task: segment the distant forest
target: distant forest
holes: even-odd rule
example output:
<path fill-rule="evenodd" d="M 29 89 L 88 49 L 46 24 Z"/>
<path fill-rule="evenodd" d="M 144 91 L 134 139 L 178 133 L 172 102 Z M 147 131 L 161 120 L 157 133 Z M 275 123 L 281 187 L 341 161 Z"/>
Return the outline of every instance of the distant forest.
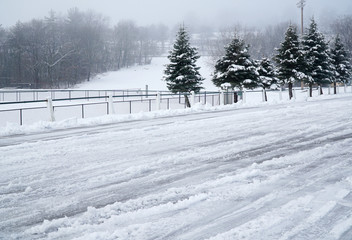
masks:
<path fill-rule="evenodd" d="M 112 27 L 103 15 L 90 11 L 83 12 L 75 8 L 69 10 L 65 16 L 59 15 L 52 11 L 43 19 L 34 19 L 29 22 L 19 22 L 14 26 L 7 29 L 0 27 L 0 87 L 43 88 L 69 88 L 80 82 L 88 81 L 96 74 L 137 65 L 149 64 L 154 56 L 167 55 L 174 40 L 178 26 L 171 29 L 165 25 L 138 26 L 132 21 L 121 21 Z M 231 40 L 235 32 L 239 34 L 251 47 L 251 56 L 255 58 L 270 57 L 275 54 L 275 48 L 279 47 L 290 22 L 286 22 L 267 27 L 263 29 L 246 28 L 239 25 L 218 30 L 211 29 L 206 27 L 196 28 L 189 26 L 193 44 L 198 48 L 201 55 L 213 57 L 214 61 L 223 55 L 224 48 Z M 352 52 L 352 16 L 344 16 L 335 21 L 329 26 L 324 26 L 330 34 L 339 34 L 344 41 L 347 48 Z"/>

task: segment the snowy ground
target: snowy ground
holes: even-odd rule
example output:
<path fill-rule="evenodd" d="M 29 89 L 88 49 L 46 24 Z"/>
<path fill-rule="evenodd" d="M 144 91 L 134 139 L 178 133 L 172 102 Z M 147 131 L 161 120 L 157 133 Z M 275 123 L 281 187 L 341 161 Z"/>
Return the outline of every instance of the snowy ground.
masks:
<path fill-rule="evenodd" d="M 319 97 L 314 100 L 243 108 L 233 108 L 174 116 L 168 116 L 87 127 L 82 127 L 31 134 L 8 136 L 0 138 L 0 239 L 188 239 L 352 239 L 352 114 L 352 94 Z"/>
<path fill-rule="evenodd" d="M 136 66 L 124 69 L 117 71 L 110 72 L 98 75 L 89 82 L 83 83 L 79 85 L 74 89 L 78 89 L 91 90 L 89 89 L 98 90 L 100 89 L 105 90 L 114 89 L 112 90 L 121 89 L 145 89 L 146 84 L 150 90 L 167 90 L 166 82 L 162 80 L 163 74 L 164 76 L 165 65 L 169 63 L 168 57 L 154 57 L 150 65 L 140 66 Z M 202 57 L 197 61 L 197 65 L 201 67 L 200 72 L 205 79 L 202 86 L 208 91 L 217 90 L 211 81 L 211 76 L 213 69 L 209 67 L 210 57 Z"/>

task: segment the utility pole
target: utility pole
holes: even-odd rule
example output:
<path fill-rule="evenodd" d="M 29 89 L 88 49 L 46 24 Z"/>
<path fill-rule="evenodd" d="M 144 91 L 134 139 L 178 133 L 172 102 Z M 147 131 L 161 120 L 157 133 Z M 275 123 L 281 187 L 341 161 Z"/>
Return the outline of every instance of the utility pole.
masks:
<path fill-rule="evenodd" d="M 307 0 L 300 0 L 297 4 L 298 8 L 301 8 L 301 33 L 303 36 L 304 30 L 304 9 L 306 1 Z"/>
<path fill-rule="evenodd" d="M 307 0 L 301 0 L 297 3 L 297 7 L 300 8 L 301 8 L 301 35 L 303 38 L 304 30 L 304 9 L 306 1 Z M 303 91 L 304 87 L 304 83 L 305 82 L 301 81 L 301 88 Z"/>

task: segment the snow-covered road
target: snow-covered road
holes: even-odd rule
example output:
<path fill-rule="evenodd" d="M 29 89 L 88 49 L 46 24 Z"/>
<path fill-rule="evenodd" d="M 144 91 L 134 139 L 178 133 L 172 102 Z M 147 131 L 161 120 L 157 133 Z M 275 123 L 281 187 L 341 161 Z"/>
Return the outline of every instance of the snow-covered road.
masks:
<path fill-rule="evenodd" d="M 128 122 L 85 128 L 77 128 L 37 134 L 3 137 L 0 142 L 0 239 L 198 239 L 352 239 L 352 95 L 346 95 L 336 98 L 332 97 L 324 100 L 201 113 Z"/>

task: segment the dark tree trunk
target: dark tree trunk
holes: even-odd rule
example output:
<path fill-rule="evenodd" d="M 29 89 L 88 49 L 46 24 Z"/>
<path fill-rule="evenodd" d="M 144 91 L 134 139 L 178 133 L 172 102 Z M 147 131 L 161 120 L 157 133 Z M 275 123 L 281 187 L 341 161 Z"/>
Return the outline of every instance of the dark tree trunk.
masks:
<path fill-rule="evenodd" d="M 292 99 L 293 97 L 293 85 L 291 82 L 288 84 L 289 88 L 289 99 Z"/>
<path fill-rule="evenodd" d="M 335 81 L 334 84 L 334 94 L 337 94 L 337 85 Z"/>
<path fill-rule="evenodd" d="M 323 95 L 323 90 L 321 85 L 319 85 L 320 89 L 320 95 Z"/>
<path fill-rule="evenodd" d="M 267 100 L 267 93 L 268 92 L 264 91 L 265 102 L 267 102 L 268 98 Z"/>
<path fill-rule="evenodd" d="M 87 79 L 88 83 L 90 81 L 90 77 L 91 73 L 92 72 L 88 71 Z"/>
<path fill-rule="evenodd" d="M 187 94 L 183 95 L 185 96 L 185 103 L 187 108 L 190 108 L 191 106 L 189 99 Z"/>
<path fill-rule="evenodd" d="M 234 103 L 237 103 L 238 101 L 238 96 L 237 92 L 234 92 Z"/>
<path fill-rule="evenodd" d="M 313 84 L 311 83 L 309 83 L 309 96 L 312 97 L 312 92 Z"/>
<path fill-rule="evenodd" d="M 38 88 L 42 87 L 40 84 L 39 74 L 39 70 L 37 69 L 34 70 L 34 74 L 35 88 L 39 89 Z"/>

